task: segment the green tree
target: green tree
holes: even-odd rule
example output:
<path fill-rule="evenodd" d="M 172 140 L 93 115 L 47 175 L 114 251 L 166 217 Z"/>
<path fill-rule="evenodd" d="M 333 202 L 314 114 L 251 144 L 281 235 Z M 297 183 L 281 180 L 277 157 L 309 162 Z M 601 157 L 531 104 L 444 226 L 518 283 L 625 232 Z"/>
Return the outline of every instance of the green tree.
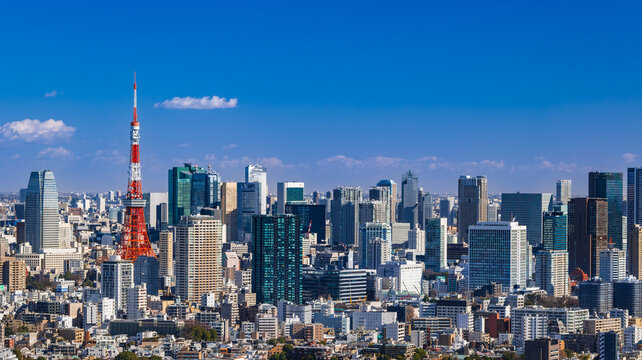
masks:
<path fill-rule="evenodd" d="M 415 360 L 419 360 L 423 359 L 427 357 L 426 351 L 425 350 L 421 348 L 416 348 L 418 349 L 415 349 L 412 359 Z"/>
<path fill-rule="evenodd" d="M 124 351 L 120 353 L 115 357 L 115 360 L 138 360 L 138 356 L 133 352 L 129 351 Z"/>

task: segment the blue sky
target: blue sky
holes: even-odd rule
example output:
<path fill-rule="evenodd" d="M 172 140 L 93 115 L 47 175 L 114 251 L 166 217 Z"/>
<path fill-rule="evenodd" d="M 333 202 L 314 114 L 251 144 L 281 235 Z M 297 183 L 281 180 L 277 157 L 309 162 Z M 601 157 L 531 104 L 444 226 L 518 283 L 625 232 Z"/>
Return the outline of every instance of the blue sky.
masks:
<path fill-rule="evenodd" d="M 488 175 L 490 193 L 510 191 L 553 191 L 555 178 L 573 178 L 575 194 L 585 193 L 589 170 L 624 171 L 629 166 L 639 166 L 642 102 L 642 24 L 639 20 L 642 4 L 634 2 L 454 2 L 378 1 L 270 2 L 236 1 L 212 2 L 115 2 L 18 2 L 0 5 L 1 54 L 0 61 L 0 191 L 14 191 L 26 186 L 30 170 L 45 168 L 54 170 L 60 191 L 101 191 L 126 188 L 133 71 L 138 73 L 144 191 L 167 191 L 167 168 L 192 160 L 202 166 L 212 163 L 225 180 L 241 180 L 245 163 L 260 162 L 268 168 L 271 187 L 279 180 L 305 180 L 307 190 L 327 190 L 337 185 L 369 186 L 386 177 L 398 181 L 405 170 L 415 170 L 425 191 L 454 194 L 459 174 Z M 199 98 L 207 109 L 176 109 L 161 105 L 177 96 L 172 104 L 187 107 L 186 97 Z"/>

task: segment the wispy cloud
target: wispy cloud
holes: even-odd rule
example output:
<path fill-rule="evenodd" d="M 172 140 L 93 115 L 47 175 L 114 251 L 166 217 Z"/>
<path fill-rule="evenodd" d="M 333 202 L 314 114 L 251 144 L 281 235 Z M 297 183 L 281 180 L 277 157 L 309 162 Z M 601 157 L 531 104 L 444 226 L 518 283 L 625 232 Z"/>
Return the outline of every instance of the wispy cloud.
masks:
<path fill-rule="evenodd" d="M 178 144 L 177 147 L 184 148 L 189 147 L 192 145 L 188 143 L 180 143 L 182 144 Z"/>
<path fill-rule="evenodd" d="M 55 97 L 59 95 L 58 91 L 54 90 L 51 91 L 46 93 L 45 93 L 44 97 Z"/>
<path fill-rule="evenodd" d="M 626 153 L 622 155 L 622 159 L 627 163 L 632 163 L 636 161 L 638 157 L 638 155 L 636 154 L 630 153 Z"/>
<path fill-rule="evenodd" d="M 169 100 L 165 100 L 154 105 L 155 108 L 180 109 L 203 109 L 207 110 L 212 109 L 216 109 L 233 108 L 237 107 L 238 102 L 237 98 L 228 99 L 216 96 L 207 96 L 199 98 L 194 98 L 189 96 L 187 97 L 175 97 Z"/>
<path fill-rule="evenodd" d="M 251 157 L 245 156 L 237 158 L 233 158 L 228 156 L 223 156 L 222 158 L 218 158 L 215 154 L 208 154 L 204 156 L 204 161 L 216 163 L 215 164 L 217 168 L 234 168 L 243 167 L 248 164 L 259 164 L 269 169 L 286 168 L 293 168 L 301 165 L 291 164 L 287 163 L 281 159 L 276 157 Z"/>
<path fill-rule="evenodd" d="M 63 147 L 49 147 L 47 148 L 42 150 L 38 153 L 38 157 L 40 158 L 44 157 L 60 159 L 68 158 L 72 158 L 73 156 L 73 152 Z"/>
<path fill-rule="evenodd" d="M 505 168 L 505 164 L 504 160 L 491 160 L 487 159 L 479 161 L 453 162 L 434 156 L 425 156 L 415 159 L 407 159 L 398 157 L 380 156 L 375 156 L 363 159 L 352 158 L 342 154 L 323 159 L 317 162 L 319 165 L 336 166 L 342 166 L 349 169 L 370 168 L 420 169 L 425 168 L 431 170 L 443 169 L 464 171 L 476 169 L 501 169 Z"/>
<path fill-rule="evenodd" d="M 61 120 L 50 119 L 43 122 L 37 119 L 23 119 L 25 120 L 15 121 L 3 124 L 0 129 L 0 133 L 5 139 L 14 140 L 20 140 L 28 142 L 43 141 L 51 141 L 56 138 L 63 138 L 71 136 L 75 132 L 75 128 L 67 125 Z"/>
<path fill-rule="evenodd" d="M 223 149 L 226 150 L 237 148 L 240 147 L 238 146 L 240 145 L 232 143 L 234 144 L 231 144 L 223 146 Z"/>
<path fill-rule="evenodd" d="M 94 153 L 90 155 L 93 162 L 106 163 L 110 163 L 118 165 L 124 164 L 128 160 L 126 156 L 122 154 L 117 150 L 99 150 Z"/>

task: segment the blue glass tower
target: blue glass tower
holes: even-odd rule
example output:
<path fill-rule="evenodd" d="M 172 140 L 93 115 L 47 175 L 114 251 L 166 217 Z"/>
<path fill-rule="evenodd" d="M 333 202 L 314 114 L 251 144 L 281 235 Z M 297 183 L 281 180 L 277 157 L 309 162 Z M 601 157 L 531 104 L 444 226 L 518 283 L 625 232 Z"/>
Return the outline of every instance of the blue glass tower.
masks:
<path fill-rule="evenodd" d="M 256 215 L 252 218 L 253 258 L 252 287 L 256 292 L 257 303 L 270 303 L 275 304 L 280 300 L 286 300 L 299 304 L 301 300 L 302 286 L 301 278 L 302 258 L 302 240 L 300 234 L 300 225 L 298 217 L 293 215 Z"/>
<path fill-rule="evenodd" d="M 623 198 L 623 174 L 616 172 L 589 172 L 589 197 L 602 198 L 606 199 L 608 203 L 608 237 L 618 249 L 626 250 L 626 239 L 623 233 Z"/>
<path fill-rule="evenodd" d="M 568 217 L 565 213 L 553 211 L 545 213 L 543 217 L 543 246 L 544 250 L 567 250 L 567 245 L 568 235 L 567 231 L 568 223 Z"/>

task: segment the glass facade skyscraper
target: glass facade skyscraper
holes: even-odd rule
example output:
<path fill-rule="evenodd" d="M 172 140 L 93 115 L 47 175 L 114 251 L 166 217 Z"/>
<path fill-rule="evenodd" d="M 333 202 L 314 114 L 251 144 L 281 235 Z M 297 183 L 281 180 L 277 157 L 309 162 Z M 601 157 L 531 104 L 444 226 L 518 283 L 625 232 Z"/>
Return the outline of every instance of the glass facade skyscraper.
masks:
<path fill-rule="evenodd" d="M 397 185 L 395 181 L 388 179 L 381 180 L 375 185 L 378 187 L 387 187 L 389 190 L 390 212 L 390 222 L 395 222 L 397 218 L 396 210 L 397 206 Z M 375 200 L 381 200 L 380 198 Z"/>
<path fill-rule="evenodd" d="M 566 251 L 568 248 L 567 241 L 568 243 L 568 235 L 567 231 L 568 227 L 568 217 L 565 213 L 553 211 L 554 212 L 546 212 L 543 216 L 543 238 L 542 245 L 545 250 L 562 250 Z"/>
<path fill-rule="evenodd" d="M 297 304 L 301 303 L 302 284 L 301 279 L 302 255 L 302 241 L 299 230 L 300 226 L 298 217 L 291 215 L 255 215 L 253 219 L 252 233 L 253 245 L 253 257 L 252 288 L 256 293 L 256 303 L 268 303 L 275 304 L 280 300 L 292 301 Z"/>
<path fill-rule="evenodd" d="M 376 269 L 379 264 L 376 258 L 382 258 L 374 256 L 372 249 L 369 245 L 370 242 L 376 239 L 380 239 L 383 241 L 387 242 L 388 246 L 382 247 L 390 251 L 392 244 L 392 234 L 391 227 L 388 223 L 367 222 L 360 225 L 359 247 L 360 263 L 360 268 L 367 269 Z M 391 256 L 386 254 L 382 257 L 389 259 Z"/>
<path fill-rule="evenodd" d="M 192 190 L 202 194 L 205 190 L 206 179 L 202 176 L 197 177 L 196 183 L 193 186 L 192 181 L 194 174 L 202 174 L 206 173 L 203 169 L 192 164 L 186 163 L 181 167 L 175 167 L 168 170 L 168 220 L 170 224 L 176 225 L 183 216 L 190 215 L 197 207 L 195 201 L 193 209 L 192 194 Z M 204 201 L 205 198 L 195 193 L 195 199 Z"/>
<path fill-rule="evenodd" d="M 425 220 L 425 268 L 433 271 L 438 272 L 447 266 L 447 218 L 432 218 Z"/>
<path fill-rule="evenodd" d="M 255 215 L 260 215 L 260 184 L 255 182 L 251 182 L 249 183 L 237 183 L 237 241 L 246 243 L 251 240 L 252 230 L 252 217 Z"/>
<path fill-rule="evenodd" d="M 507 221 L 515 221 L 527 227 L 527 236 L 529 243 L 533 246 L 539 246 L 542 242 L 542 226 L 543 214 L 552 209 L 552 194 L 548 193 L 503 193 L 501 207 L 501 219 Z"/>
<path fill-rule="evenodd" d="M 412 228 L 418 221 L 418 212 L 419 214 L 418 203 L 419 199 L 418 194 L 418 177 L 411 171 L 409 171 L 402 176 L 402 200 L 401 207 L 400 222 L 410 223 Z"/>
<path fill-rule="evenodd" d="M 637 168 L 628 168 L 627 173 L 627 221 L 629 232 L 635 224 L 642 224 L 642 166 Z"/>
<path fill-rule="evenodd" d="M 267 169 L 258 164 L 256 165 L 247 165 L 245 169 L 245 183 L 255 182 L 259 184 L 258 190 L 259 192 L 259 199 L 260 203 L 259 212 L 261 214 L 266 214 L 267 206 L 268 187 L 267 182 Z"/>
<path fill-rule="evenodd" d="M 60 248 L 59 236 L 58 195 L 54 174 L 51 170 L 41 170 L 32 172 L 30 176 L 26 194 L 25 215 L 25 230 L 26 240 L 32 247 L 33 251 L 37 251 L 45 248 Z"/>
<path fill-rule="evenodd" d="M 333 190 L 333 196 L 331 202 L 331 216 L 332 232 L 331 239 L 333 244 L 339 244 L 352 245 L 356 243 L 358 237 L 359 217 L 359 204 L 361 200 L 361 189 L 358 187 L 339 187 Z"/>
<path fill-rule="evenodd" d="M 472 290 L 490 284 L 491 282 L 502 285 L 504 291 L 510 291 L 516 286 L 525 287 L 529 271 L 530 247 L 527 240 L 526 231 L 526 226 L 520 225 L 516 222 L 483 222 L 469 227 L 469 286 Z"/>
<path fill-rule="evenodd" d="M 487 193 L 487 180 L 485 176 L 479 176 L 475 177 L 467 176 L 460 176 L 458 184 L 458 196 L 459 200 L 458 204 L 457 221 L 459 243 L 464 243 L 468 241 L 468 226 L 475 225 L 478 221 L 487 222 L 488 191 Z"/>
<path fill-rule="evenodd" d="M 307 233 L 309 227 L 311 233 L 316 233 L 318 240 L 326 240 L 326 223 L 325 225 L 326 216 L 325 205 L 295 204 L 287 204 L 285 207 L 285 213 L 294 215 L 299 217 L 302 235 Z"/>
<path fill-rule="evenodd" d="M 589 172 L 589 197 L 602 198 L 606 199 L 608 203 L 608 236 L 610 241 L 619 249 L 626 250 L 626 239 L 623 234 L 623 174 L 616 172 Z"/>
<path fill-rule="evenodd" d="M 285 206 L 288 204 L 304 204 L 304 182 L 277 182 L 277 214 L 285 214 Z"/>

